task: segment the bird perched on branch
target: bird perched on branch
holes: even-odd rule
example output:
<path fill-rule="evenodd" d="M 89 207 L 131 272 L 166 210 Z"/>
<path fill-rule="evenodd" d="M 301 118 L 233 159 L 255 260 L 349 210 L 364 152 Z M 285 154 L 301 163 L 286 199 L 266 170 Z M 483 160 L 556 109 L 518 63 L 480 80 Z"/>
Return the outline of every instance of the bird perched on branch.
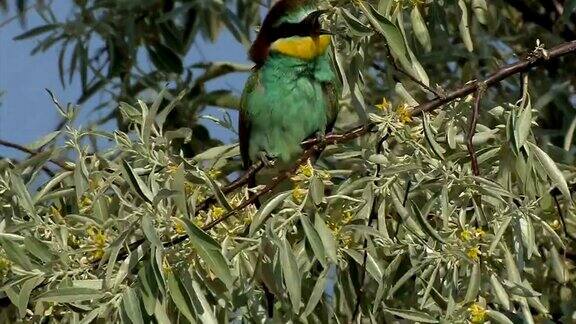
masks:
<path fill-rule="evenodd" d="M 249 55 L 255 66 L 245 86 L 241 101 L 239 132 L 240 150 L 244 166 L 247 170 L 255 161 L 261 160 L 270 167 L 272 161 L 279 161 L 280 166 L 295 162 L 302 150 L 300 143 L 308 137 L 321 136 L 333 127 L 336 117 L 338 96 L 335 89 L 336 76 L 332 69 L 328 51 L 331 41 L 330 33 L 322 28 L 321 17 L 327 11 L 318 9 L 316 0 L 280 0 L 269 11 L 250 50 Z M 282 289 L 272 280 L 274 271 L 269 264 L 261 263 L 258 271 L 261 273 L 269 318 L 273 316 L 275 295 L 282 295 Z M 252 175 L 247 186 L 252 187 L 256 186 L 256 179 Z"/>
<path fill-rule="evenodd" d="M 280 0 L 269 11 L 249 52 L 250 59 L 256 64 L 245 86 L 241 101 L 239 132 L 240 149 L 244 167 L 248 168 L 254 161 L 261 160 L 269 166 L 273 160 L 286 164 L 294 161 L 302 150 L 300 143 L 307 138 L 314 136 L 321 136 L 335 124 L 338 97 L 335 88 L 336 77 L 331 65 L 328 51 L 331 41 L 330 33 L 322 28 L 321 18 L 328 11 L 319 9 L 316 0 Z"/>

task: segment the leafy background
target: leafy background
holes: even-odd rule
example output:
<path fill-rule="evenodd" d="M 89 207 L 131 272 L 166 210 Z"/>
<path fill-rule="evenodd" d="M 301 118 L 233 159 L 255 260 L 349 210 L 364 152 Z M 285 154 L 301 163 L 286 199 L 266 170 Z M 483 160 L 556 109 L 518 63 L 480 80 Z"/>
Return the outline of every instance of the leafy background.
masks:
<path fill-rule="evenodd" d="M 303 164 L 257 208 L 246 205 L 247 189 L 228 190 L 240 169 L 237 146 L 211 138 L 201 118 L 212 105 L 226 110 L 210 120 L 233 133 L 238 97 L 231 89 L 215 90 L 205 84 L 231 74 L 248 72 L 250 66 L 235 62 L 186 61 L 196 39 L 216 42 L 221 33 L 247 47 L 262 8 L 257 1 L 74 1 L 72 14 L 63 20 L 56 17 L 49 1 L 0 1 L 8 14 L 18 12 L 23 20 L 32 7 L 46 22 L 29 28 L 16 39 L 35 42 L 38 54 L 53 46 L 62 53 L 56 63 L 62 84 L 79 79 L 82 91 L 76 104 L 61 105 L 55 92 L 51 98 L 62 121 L 57 130 L 26 146 L 11 146 L 30 154 L 22 160 L 3 159 L 0 166 L 2 310 L 3 321 L 126 322 L 190 322 L 263 321 L 267 315 L 267 294 L 274 294 L 274 319 L 306 322 L 407 320 L 427 323 L 573 321 L 576 310 L 574 299 L 576 218 L 573 202 L 575 113 L 573 56 L 546 61 L 547 48 L 575 38 L 575 1 L 391 1 L 331 1 L 330 27 L 336 32 L 333 57 L 343 84 L 338 133 L 369 122 L 373 127 L 361 138 L 329 144 L 317 165 Z M 544 67 L 506 79 L 500 84 L 454 100 L 431 113 L 417 114 L 410 109 L 475 79 L 481 79 L 505 64 L 533 58 L 544 60 Z M 87 107 L 102 116 L 78 127 L 76 107 L 95 95 L 103 98 L 100 105 Z M 472 145 L 467 141 L 475 105 L 480 109 Z M 98 125 L 114 121 L 114 131 Z"/>

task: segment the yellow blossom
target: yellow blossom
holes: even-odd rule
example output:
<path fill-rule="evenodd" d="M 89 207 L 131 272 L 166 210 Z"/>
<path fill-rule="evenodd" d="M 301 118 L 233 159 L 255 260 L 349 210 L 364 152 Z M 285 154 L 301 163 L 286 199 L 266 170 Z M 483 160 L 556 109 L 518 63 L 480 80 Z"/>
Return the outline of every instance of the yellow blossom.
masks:
<path fill-rule="evenodd" d="M 349 210 L 348 210 L 342 213 L 342 220 L 341 220 L 343 224 L 347 224 L 351 222 L 354 216 L 353 212 Z"/>
<path fill-rule="evenodd" d="M 167 167 L 166 169 L 168 174 L 173 175 L 171 174 L 175 174 L 178 171 L 179 167 L 178 165 L 170 163 Z"/>
<path fill-rule="evenodd" d="M 90 211 L 92 207 L 93 202 L 91 198 L 87 195 L 83 195 L 79 203 L 79 209 L 81 213 L 86 213 Z"/>
<path fill-rule="evenodd" d="M 481 254 L 479 247 L 470 247 L 467 252 L 467 256 L 474 261 L 478 261 Z"/>
<path fill-rule="evenodd" d="M 420 6 L 424 4 L 424 0 L 410 0 L 413 6 Z"/>
<path fill-rule="evenodd" d="M 353 242 L 353 238 L 351 235 L 347 234 L 348 235 L 342 235 L 340 240 L 341 240 L 343 248 L 349 249 L 351 246 Z"/>
<path fill-rule="evenodd" d="M 410 108 L 406 103 L 403 103 L 396 108 L 396 115 L 399 121 L 404 124 L 411 123 L 412 119 Z"/>
<path fill-rule="evenodd" d="M 553 222 L 549 224 L 554 230 L 560 230 L 561 228 L 561 224 L 558 220 L 554 220 Z"/>
<path fill-rule="evenodd" d="M 205 220 L 200 217 L 195 217 L 193 220 L 194 225 L 195 225 L 200 228 L 202 228 L 204 226 Z"/>
<path fill-rule="evenodd" d="M 477 324 L 483 323 L 485 322 L 486 314 L 486 309 L 477 303 L 472 304 L 468 309 L 469 313 L 470 313 L 469 318 L 472 323 Z"/>
<path fill-rule="evenodd" d="M 222 172 L 220 170 L 216 169 L 212 169 L 207 173 L 208 177 L 212 179 L 216 179 L 220 177 L 222 174 Z"/>
<path fill-rule="evenodd" d="M 296 173 L 296 174 L 301 175 L 302 175 L 308 178 L 312 176 L 314 172 L 314 169 L 312 165 L 310 160 L 309 160 L 304 164 L 300 165 Z"/>
<path fill-rule="evenodd" d="M 172 267 L 166 257 L 165 256 L 162 262 L 162 266 L 164 273 L 172 273 Z"/>
<path fill-rule="evenodd" d="M 186 231 L 183 222 L 179 219 L 175 217 L 173 217 L 172 220 L 173 225 L 172 228 L 176 234 L 181 235 L 186 233 Z"/>
<path fill-rule="evenodd" d="M 64 224 L 65 223 L 65 219 L 63 218 L 61 213 L 59 209 L 54 206 L 51 206 L 50 209 L 50 215 L 52 219 L 56 222 L 60 224 Z"/>
<path fill-rule="evenodd" d="M 465 242 L 471 240 L 472 238 L 472 232 L 470 230 L 466 229 L 460 233 L 460 236 L 461 240 Z"/>
<path fill-rule="evenodd" d="M 292 193 L 292 197 L 295 203 L 299 204 L 303 202 L 304 198 L 306 197 L 307 191 L 306 189 L 303 189 L 298 186 L 297 186 L 293 189 Z"/>
<path fill-rule="evenodd" d="M 382 99 L 382 103 L 375 105 L 376 108 L 381 111 L 386 111 L 391 108 L 391 104 L 384 96 Z"/>
<path fill-rule="evenodd" d="M 12 266 L 12 262 L 8 259 L 2 256 L 0 258 L 0 280 L 2 280 L 10 271 Z"/>
<path fill-rule="evenodd" d="M 477 228 L 474 233 L 476 238 L 481 239 L 486 235 L 486 233 L 483 229 L 479 228 Z"/>
<path fill-rule="evenodd" d="M 186 181 L 184 185 L 185 189 L 185 193 L 187 197 L 188 196 L 192 195 L 194 189 L 194 185 L 191 182 L 187 181 Z"/>
<path fill-rule="evenodd" d="M 218 219 L 222 217 L 225 213 L 227 211 L 223 208 L 218 206 L 213 206 L 210 210 L 210 215 L 211 215 L 213 219 Z"/>
<path fill-rule="evenodd" d="M 90 255 L 92 260 L 98 260 L 103 257 L 105 252 L 105 248 L 107 244 L 107 237 L 103 231 L 94 227 L 90 227 L 87 231 L 92 248 L 91 255 Z"/>

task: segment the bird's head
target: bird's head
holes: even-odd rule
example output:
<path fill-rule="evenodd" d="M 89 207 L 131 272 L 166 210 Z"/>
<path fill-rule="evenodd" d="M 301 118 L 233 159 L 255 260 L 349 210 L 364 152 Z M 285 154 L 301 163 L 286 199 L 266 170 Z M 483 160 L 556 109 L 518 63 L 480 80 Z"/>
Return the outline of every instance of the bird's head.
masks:
<path fill-rule="evenodd" d="M 255 62 L 257 66 L 261 66 L 272 52 L 277 52 L 289 56 L 295 57 L 306 60 L 311 60 L 325 53 L 327 48 L 330 43 L 330 32 L 322 28 L 321 18 L 327 11 L 318 8 L 315 0 L 279 0 L 271 9 L 265 18 L 257 37 L 251 48 L 249 53 L 251 60 Z"/>

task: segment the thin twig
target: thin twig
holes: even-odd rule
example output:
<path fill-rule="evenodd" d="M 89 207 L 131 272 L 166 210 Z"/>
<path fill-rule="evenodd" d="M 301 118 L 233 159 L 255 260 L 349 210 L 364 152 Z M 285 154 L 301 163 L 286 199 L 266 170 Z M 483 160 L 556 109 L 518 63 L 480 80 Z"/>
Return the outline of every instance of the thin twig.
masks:
<path fill-rule="evenodd" d="M 480 176 L 479 166 L 477 158 L 477 154 L 474 147 L 473 140 L 476 131 L 476 127 L 478 122 L 480 109 L 480 105 L 483 94 L 485 87 L 479 87 L 475 94 L 474 104 L 472 113 L 470 117 L 468 132 L 467 137 L 467 148 L 470 155 L 473 174 L 476 176 Z"/>
<path fill-rule="evenodd" d="M 422 87 L 426 90 L 432 93 L 437 97 L 442 97 L 442 94 L 435 90 L 431 87 L 427 85 L 423 82 L 404 70 L 397 66 L 396 63 L 392 63 L 394 64 L 392 66 L 394 71 L 407 77 L 412 81 L 416 83 Z M 382 66 L 376 63 L 373 63 L 372 67 L 378 71 L 385 73 L 386 69 Z M 393 59 L 392 58 L 392 62 L 394 62 Z"/>
<path fill-rule="evenodd" d="M 576 241 L 576 236 L 573 235 L 568 231 L 566 221 L 560 204 L 557 195 L 553 194 L 552 192 L 552 196 L 554 200 L 555 204 L 559 217 L 565 236 L 575 241 Z"/>
<path fill-rule="evenodd" d="M 364 292 L 364 285 L 366 274 L 367 254 L 368 254 L 367 250 L 368 240 L 365 236 L 363 244 L 363 250 L 364 250 L 362 267 L 360 279 L 359 284 L 356 295 L 357 295 L 357 299 L 355 307 L 353 312 L 352 319 L 353 320 L 359 315 L 362 299 Z M 370 216 L 368 222 L 368 227 L 372 227 L 373 222 L 378 216 L 378 195 L 374 195 L 373 199 Z M 377 145 L 375 150 L 378 155 L 383 153 L 383 145 L 387 138 L 390 135 L 386 132 L 385 136 L 378 140 Z M 380 176 L 381 170 L 381 164 L 376 164 L 376 169 L 375 174 L 376 178 L 375 183 Z"/>
<path fill-rule="evenodd" d="M 427 112 L 435 110 L 440 107 L 455 100 L 466 96 L 475 92 L 478 88 L 480 83 L 484 83 L 486 87 L 490 87 L 513 75 L 528 71 L 532 68 L 544 64 L 550 60 L 559 58 L 565 55 L 574 53 L 576 50 L 576 40 L 563 43 L 549 50 L 547 57 L 540 55 L 532 55 L 513 64 L 507 65 L 499 69 L 483 81 L 476 81 L 470 82 L 448 93 L 443 97 L 438 97 L 417 106 L 412 111 L 413 116 L 421 114 L 423 112 Z"/>
<path fill-rule="evenodd" d="M 32 150 L 26 147 L 19 144 L 14 143 L 0 139 L 0 146 L 3 146 L 15 149 L 25 153 L 27 153 L 33 156 L 40 154 L 43 151 Z M 63 169 L 69 171 L 73 170 L 73 168 L 57 160 L 49 159 L 49 161 Z"/>

